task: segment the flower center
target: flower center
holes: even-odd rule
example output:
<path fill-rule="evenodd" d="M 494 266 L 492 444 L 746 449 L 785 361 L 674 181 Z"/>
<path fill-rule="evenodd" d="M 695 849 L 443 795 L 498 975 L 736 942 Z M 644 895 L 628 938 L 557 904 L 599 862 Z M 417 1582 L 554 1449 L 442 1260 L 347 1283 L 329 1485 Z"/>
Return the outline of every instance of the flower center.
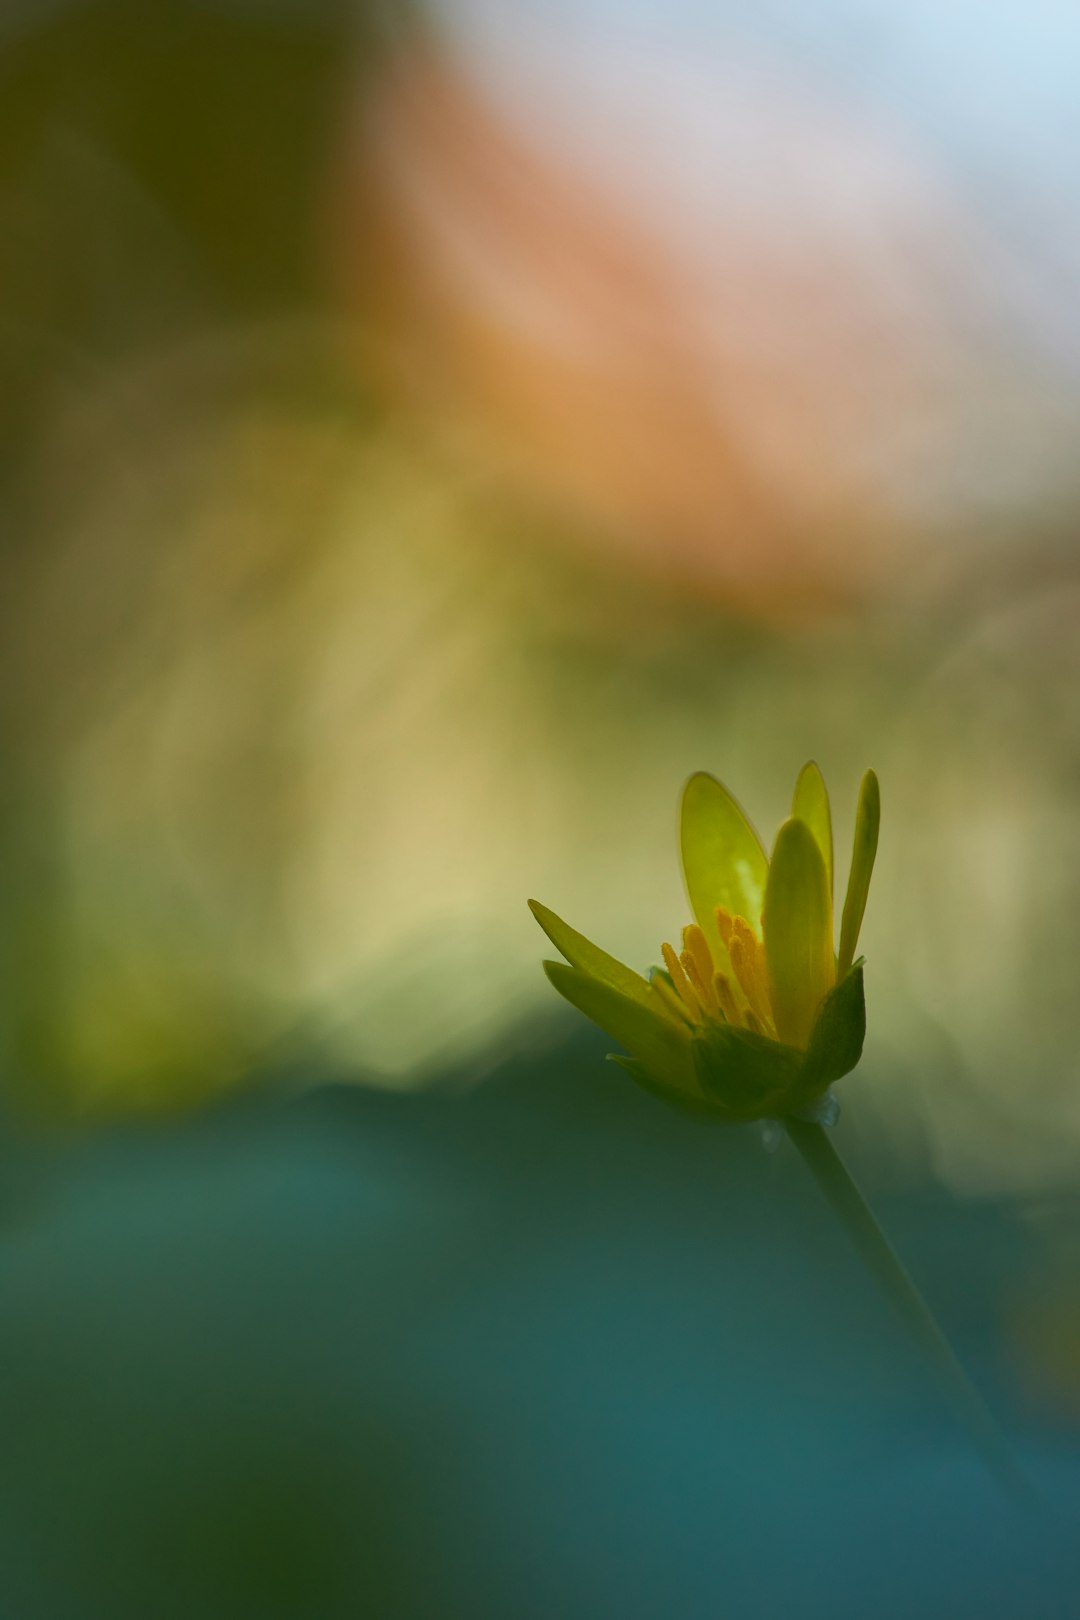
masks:
<path fill-rule="evenodd" d="M 661 947 L 668 977 L 657 974 L 652 981 L 667 1006 L 680 1020 L 693 1026 L 711 1021 L 733 1024 L 776 1039 L 776 1033 L 769 992 L 763 946 L 747 919 L 717 906 L 716 915 L 724 958 L 717 963 L 702 929 L 695 923 L 683 929 L 683 950 L 679 954 L 669 942 Z"/>

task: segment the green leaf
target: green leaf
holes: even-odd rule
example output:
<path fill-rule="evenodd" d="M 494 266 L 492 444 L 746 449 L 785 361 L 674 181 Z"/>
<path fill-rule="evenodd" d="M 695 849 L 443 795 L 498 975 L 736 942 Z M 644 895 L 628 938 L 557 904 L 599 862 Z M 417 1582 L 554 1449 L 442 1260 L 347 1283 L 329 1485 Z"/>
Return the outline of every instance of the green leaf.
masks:
<path fill-rule="evenodd" d="M 838 978 L 843 979 L 848 973 L 854 959 L 877 849 L 880 820 L 880 790 L 876 774 L 869 769 L 862 778 L 857 809 L 852 859 L 842 917 L 840 943 L 837 965 Z"/>
<path fill-rule="evenodd" d="M 534 900 L 529 900 L 528 905 L 537 921 L 548 937 L 570 964 L 595 979 L 607 984 L 624 995 L 655 1012 L 663 1010 L 662 1004 L 647 979 L 601 949 L 571 927 L 548 908 Z"/>
<path fill-rule="evenodd" d="M 552 985 L 562 996 L 621 1044 L 642 1063 L 656 1081 L 700 1097 L 690 1051 L 689 1037 L 665 1014 L 644 1006 L 611 986 L 589 976 L 577 968 L 546 960 L 542 965 Z"/>
<path fill-rule="evenodd" d="M 805 1050 L 819 1005 L 836 980 L 832 940 L 832 911 L 824 860 L 814 835 L 804 821 L 791 817 L 780 829 L 769 868 L 764 911 L 764 945 L 774 1019 L 780 1041 Z"/>
<path fill-rule="evenodd" d="M 788 1097 L 800 1079 L 803 1063 L 802 1052 L 735 1025 L 709 1025 L 693 1039 L 693 1057 L 702 1091 L 735 1120 L 778 1117 L 786 1111 Z"/>
<path fill-rule="evenodd" d="M 803 1067 L 799 1090 L 809 1100 L 852 1071 L 861 1060 L 866 1024 L 863 970 L 860 964 L 851 970 L 823 1001 L 813 1028 Z"/>
<path fill-rule="evenodd" d="M 769 862 L 760 840 L 739 804 L 717 780 L 704 772 L 690 777 L 684 789 L 681 812 L 681 851 L 685 882 L 693 913 L 707 940 L 715 960 L 723 961 L 726 955 L 720 938 L 715 913 L 719 904 L 757 927 L 764 899 Z"/>
<path fill-rule="evenodd" d="M 816 762 L 810 761 L 802 768 L 797 779 L 792 802 L 792 815 L 802 820 L 809 826 L 821 851 L 825 864 L 828 888 L 831 898 L 834 885 L 834 857 L 830 802 L 823 776 Z"/>

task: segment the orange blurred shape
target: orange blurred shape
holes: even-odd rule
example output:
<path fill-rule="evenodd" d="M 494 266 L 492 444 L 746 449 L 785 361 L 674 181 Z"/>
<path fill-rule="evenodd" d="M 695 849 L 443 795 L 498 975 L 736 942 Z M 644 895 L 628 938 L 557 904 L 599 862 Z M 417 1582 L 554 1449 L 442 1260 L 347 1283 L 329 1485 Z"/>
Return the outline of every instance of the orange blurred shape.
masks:
<path fill-rule="evenodd" d="M 942 335 L 908 297 L 896 300 L 892 240 L 929 224 L 918 178 L 884 139 L 875 157 L 870 135 L 793 83 L 750 80 L 728 96 L 765 153 L 761 184 L 732 167 L 731 186 L 714 186 L 708 216 L 672 230 L 670 209 L 657 209 L 655 174 L 634 204 L 634 185 L 614 187 L 521 131 L 452 64 L 419 45 L 393 63 L 376 92 L 357 109 L 335 190 L 330 236 L 335 272 L 364 335 L 361 357 L 414 406 L 433 413 L 515 485 L 542 496 L 600 542 L 675 583 L 782 617 L 861 597 L 883 582 L 916 535 L 881 468 L 881 445 L 924 400 Z M 768 192 L 774 171 L 795 196 L 811 174 L 810 194 L 792 221 Z M 860 199 L 882 197 L 870 244 L 860 240 Z"/>

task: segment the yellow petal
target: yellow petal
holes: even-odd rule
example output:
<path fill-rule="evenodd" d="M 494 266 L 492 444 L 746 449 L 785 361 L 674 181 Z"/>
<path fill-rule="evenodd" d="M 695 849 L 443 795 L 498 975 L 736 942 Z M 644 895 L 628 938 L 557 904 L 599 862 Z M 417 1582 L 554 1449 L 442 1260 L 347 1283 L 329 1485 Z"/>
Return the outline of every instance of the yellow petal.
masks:
<path fill-rule="evenodd" d="M 648 980 L 594 944 L 567 924 L 551 910 L 535 900 L 529 900 L 528 904 L 535 918 L 548 937 L 570 964 L 654 1012 L 658 1011 L 656 994 Z"/>
<path fill-rule="evenodd" d="M 837 969 L 839 978 L 845 977 L 853 963 L 877 849 L 880 819 L 880 791 L 876 774 L 869 769 L 862 778 L 857 809 L 852 860 L 843 911 Z"/>
<path fill-rule="evenodd" d="M 689 1037 L 684 1028 L 666 1014 L 654 1011 L 576 968 L 545 960 L 543 969 L 556 990 L 639 1060 L 657 1081 L 694 1095 L 700 1095 L 693 1064 Z"/>
<path fill-rule="evenodd" d="M 716 908 L 722 905 L 730 914 L 741 914 L 755 924 L 762 911 L 769 863 L 760 839 L 737 802 L 717 780 L 704 772 L 691 776 L 683 792 L 681 816 L 681 851 L 685 882 L 692 910 L 718 965 L 726 964 L 726 954 L 718 927 Z"/>
<path fill-rule="evenodd" d="M 769 867 L 764 914 L 765 953 L 774 1020 L 780 1041 L 805 1050 L 820 1002 L 836 982 L 832 938 L 832 911 L 823 856 L 813 833 L 804 821 L 792 817 L 780 828 Z"/>
<path fill-rule="evenodd" d="M 829 893 L 832 897 L 834 890 L 834 856 L 830 804 L 827 789 L 820 769 L 815 761 L 809 761 L 800 771 L 794 791 L 791 815 L 806 822 L 814 836 L 824 858 Z"/>

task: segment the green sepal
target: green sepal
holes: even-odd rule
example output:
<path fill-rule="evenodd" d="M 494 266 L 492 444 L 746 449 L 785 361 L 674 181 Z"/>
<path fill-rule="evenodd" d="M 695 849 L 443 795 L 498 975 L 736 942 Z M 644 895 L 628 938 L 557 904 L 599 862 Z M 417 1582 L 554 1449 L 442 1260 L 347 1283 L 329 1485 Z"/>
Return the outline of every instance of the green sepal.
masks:
<path fill-rule="evenodd" d="M 610 986 L 565 963 L 545 961 L 542 966 L 550 982 L 561 995 L 628 1050 L 660 1083 L 684 1090 L 693 1096 L 699 1095 L 687 1034 L 661 1011 L 654 1011 Z"/>
<path fill-rule="evenodd" d="M 572 966 L 654 1011 L 658 1011 L 655 995 L 646 979 L 573 928 L 549 908 L 531 898 L 527 903 L 534 917 L 551 941 Z"/>
<path fill-rule="evenodd" d="M 861 1059 L 865 1035 L 866 1021 L 862 964 L 860 960 L 823 1001 L 817 1015 L 804 1061 L 799 1085 L 800 1101 L 819 1096 L 831 1084 L 851 1072 Z"/>
<path fill-rule="evenodd" d="M 698 1121 L 713 1123 L 732 1123 L 732 1119 L 724 1109 L 660 1082 L 637 1059 L 614 1053 L 608 1053 L 607 1060 L 617 1064 L 628 1073 L 638 1086 L 650 1095 L 681 1113 Z"/>
<path fill-rule="evenodd" d="M 730 1024 L 712 1024 L 693 1036 L 691 1046 L 697 1077 L 705 1095 L 727 1111 L 732 1120 L 745 1120 L 777 1116 L 786 1111 L 787 1099 L 800 1080 L 804 1055 L 792 1047 Z"/>

